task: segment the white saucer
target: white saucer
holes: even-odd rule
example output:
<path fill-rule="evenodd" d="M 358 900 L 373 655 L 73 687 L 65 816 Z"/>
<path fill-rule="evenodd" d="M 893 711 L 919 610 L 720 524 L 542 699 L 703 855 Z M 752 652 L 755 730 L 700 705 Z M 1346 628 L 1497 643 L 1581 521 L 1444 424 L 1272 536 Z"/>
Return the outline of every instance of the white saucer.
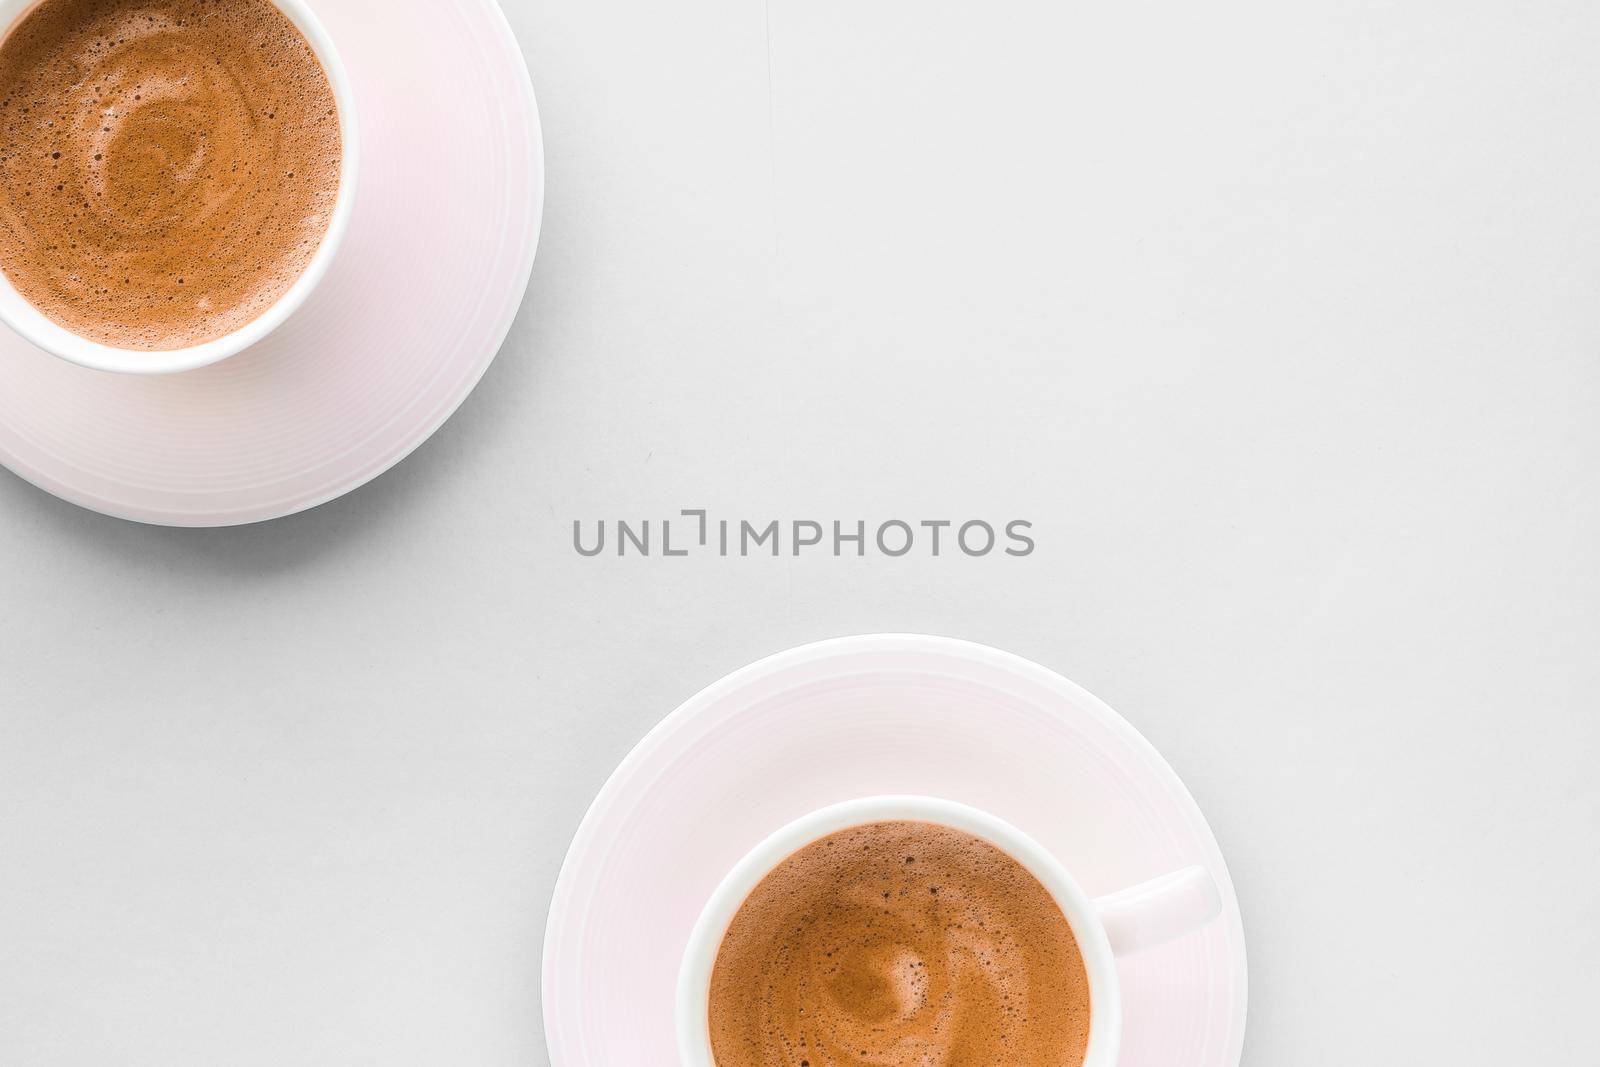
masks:
<path fill-rule="evenodd" d="M 1201 933 L 1119 964 L 1127 1007 L 1121 1067 L 1238 1067 L 1246 1016 L 1246 952 L 1237 899 L 1220 851 L 1202 814 L 1171 768 L 1131 726 L 1090 694 L 1038 665 L 983 646 L 933 637 L 884 635 L 842 639 L 796 649 L 748 666 L 691 698 L 643 739 L 608 781 L 580 827 L 557 883 L 546 936 L 542 987 L 547 1040 L 554 1067 L 661 1067 L 675 1062 L 674 985 L 686 939 L 705 901 L 733 864 L 768 834 L 802 814 L 841 800 L 887 793 L 926 794 L 972 804 L 1013 823 L 1062 859 L 1090 894 L 1103 894 L 1194 863 L 1208 867 L 1223 892 L 1224 915 Z"/>
<path fill-rule="evenodd" d="M 350 231 L 330 272 L 305 306 L 267 341 L 221 364 L 185 374 L 145 379 L 86 370 L 45 354 L 0 327 L 0 463 L 53 494 L 105 514 L 165 525 L 220 526 L 267 520 L 313 507 L 358 487 L 404 458 L 452 414 L 485 372 L 510 328 L 530 276 L 542 210 L 543 156 L 537 111 L 524 59 L 496 0 L 317 0 L 316 10 L 337 44 L 353 81 L 362 131 L 362 175 Z"/>

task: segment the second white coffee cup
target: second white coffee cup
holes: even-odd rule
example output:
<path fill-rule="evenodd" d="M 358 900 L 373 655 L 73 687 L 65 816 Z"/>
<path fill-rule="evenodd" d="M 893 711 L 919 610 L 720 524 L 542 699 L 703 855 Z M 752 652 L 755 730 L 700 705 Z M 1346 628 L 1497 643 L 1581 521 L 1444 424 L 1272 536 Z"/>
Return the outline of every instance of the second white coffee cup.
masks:
<path fill-rule="evenodd" d="M 1220 915 L 1222 901 L 1214 880 L 1203 867 L 1190 867 L 1106 897 L 1089 899 L 1060 861 L 1024 833 L 995 816 L 956 802 L 920 796 L 880 796 L 844 802 L 812 813 L 774 832 L 740 861 L 713 893 L 691 934 L 680 971 L 676 1004 L 678 1050 L 682 1067 L 716 1067 L 709 1031 L 709 993 L 713 969 L 724 935 L 743 902 L 779 863 L 810 843 L 851 827 L 886 821 L 914 821 L 938 824 L 981 838 L 1013 857 L 1035 876 L 1060 906 L 1082 953 L 1090 989 L 1092 1031 L 1083 1067 L 1112 1067 L 1117 1061 L 1122 1031 L 1122 1004 L 1115 958 L 1162 944 L 1199 929 Z"/>

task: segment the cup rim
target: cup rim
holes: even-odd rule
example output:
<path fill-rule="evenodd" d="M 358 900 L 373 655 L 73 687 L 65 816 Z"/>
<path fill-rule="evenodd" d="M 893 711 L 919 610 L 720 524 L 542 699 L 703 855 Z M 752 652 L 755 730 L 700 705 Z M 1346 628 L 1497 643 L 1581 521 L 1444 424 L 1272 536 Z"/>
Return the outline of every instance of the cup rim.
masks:
<path fill-rule="evenodd" d="M 1003 850 L 1037 878 L 1060 907 L 1071 928 L 1084 961 L 1090 989 L 1091 1013 L 1090 1038 L 1082 1067 L 1111 1067 L 1117 1060 L 1122 1028 L 1120 984 L 1110 941 L 1090 899 L 1058 859 L 1025 833 L 998 817 L 968 805 L 929 796 L 885 795 L 849 800 L 811 812 L 776 830 L 744 855 L 713 891 L 690 934 L 679 972 L 675 1006 L 678 1053 L 681 1067 L 716 1067 L 708 1025 L 710 980 L 721 941 L 739 908 L 764 877 L 790 855 L 814 841 L 852 827 L 880 821 L 921 821 L 939 824 L 977 836 Z"/>
<path fill-rule="evenodd" d="M 245 351 L 272 333 L 300 308 L 327 273 L 346 234 L 353 211 L 360 161 L 359 123 L 353 86 L 335 43 L 306 0 L 270 0 L 306 38 L 328 78 L 339 114 L 341 145 L 340 187 L 329 222 L 316 253 L 293 285 L 257 317 L 230 333 L 203 343 L 179 349 L 153 351 L 122 348 L 85 338 L 52 321 L 18 292 L 4 270 L 0 268 L 0 321 L 41 350 L 89 369 L 137 375 L 174 374 L 214 364 Z M 0 0 L 1 42 L 41 0 Z"/>

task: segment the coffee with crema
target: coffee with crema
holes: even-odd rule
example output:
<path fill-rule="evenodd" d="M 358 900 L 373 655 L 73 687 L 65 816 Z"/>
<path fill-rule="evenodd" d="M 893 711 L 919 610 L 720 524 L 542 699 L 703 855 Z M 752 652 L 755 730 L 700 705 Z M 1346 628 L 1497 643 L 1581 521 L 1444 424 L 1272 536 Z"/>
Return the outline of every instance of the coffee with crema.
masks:
<path fill-rule="evenodd" d="M 20 294 L 50 319 L 82 337 L 121 348 L 167 350 L 192 346 L 233 332 L 260 316 L 292 287 L 308 266 L 326 233 L 339 192 L 342 153 L 339 115 L 330 81 L 306 38 L 270 0 L 42 0 L 0 42 L 0 267 Z"/>
<path fill-rule="evenodd" d="M 848 829 L 811 844 L 784 860 L 746 899 L 726 932 L 713 968 L 708 1025 L 718 1067 L 1082 1067 L 1090 1035 L 1091 999 L 1085 965 L 1068 921 L 1046 888 L 1013 857 L 978 837 L 927 822 L 892 821 Z"/>

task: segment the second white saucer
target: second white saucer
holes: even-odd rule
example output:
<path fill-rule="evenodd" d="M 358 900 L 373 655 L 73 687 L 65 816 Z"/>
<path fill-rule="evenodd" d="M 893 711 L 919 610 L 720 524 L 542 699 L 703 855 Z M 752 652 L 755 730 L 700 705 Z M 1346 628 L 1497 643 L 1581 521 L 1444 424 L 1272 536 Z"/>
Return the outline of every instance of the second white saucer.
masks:
<path fill-rule="evenodd" d="M 677 971 L 691 928 L 709 896 L 735 862 L 769 833 L 808 811 L 850 798 L 888 793 L 937 795 L 987 810 L 1021 829 L 1069 865 L 1090 894 L 1099 894 L 1190 865 L 1207 867 L 1223 893 L 1224 915 L 1202 932 L 1119 963 L 1125 1006 L 1122 1067 L 1237 1067 L 1242 1053 L 1247 991 L 1245 945 L 1236 896 L 1219 848 L 1201 812 L 1173 771 L 1133 728 L 1092 695 L 1040 666 L 986 647 L 941 638 L 885 635 L 829 641 L 783 653 L 736 672 L 690 699 L 640 742 L 607 783 L 578 831 L 557 885 L 546 936 L 542 989 L 547 1040 L 554 1067 L 654 1067 L 675 1062 L 674 1005 Z"/>

